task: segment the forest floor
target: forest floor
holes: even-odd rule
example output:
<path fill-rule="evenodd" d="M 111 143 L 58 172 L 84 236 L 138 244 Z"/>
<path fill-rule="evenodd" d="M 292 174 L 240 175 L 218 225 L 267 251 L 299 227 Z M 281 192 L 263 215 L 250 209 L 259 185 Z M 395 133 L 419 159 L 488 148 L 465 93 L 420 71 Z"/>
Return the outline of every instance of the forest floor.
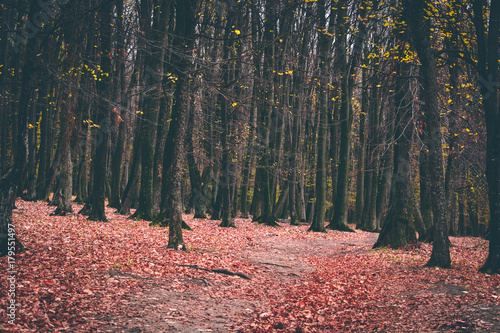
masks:
<path fill-rule="evenodd" d="M 237 228 L 219 228 L 216 221 L 183 216 L 193 230 L 183 232 L 188 252 L 166 249 L 168 229 L 149 226 L 149 222 L 129 220 L 107 208 L 108 223 L 87 221 L 82 215 L 50 216 L 54 208 L 42 202 L 28 202 L 17 200 L 14 215 L 16 234 L 27 250 L 15 256 L 15 325 L 8 324 L 7 307 L 11 299 L 8 288 L 7 257 L 0 258 L 0 291 L 0 331 L 24 332 L 500 332 L 500 276 L 477 273 L 487 254 L 488 241 L 477 238 L 451 238 L 452 270 L 423 267 L 431 254 L 431 246 L 427 244 L 400 250 L 383 249 L 371 250 L 378 234 L 358 231 L 354 233 L 331 231 L 327 233 L 309 233 L 306 225 L 294 227 L 282 222 L 280 228 L 262 226 L 245 219 L 235 219 Z M 75 211 L 82 207 L 75 204 Z"/>

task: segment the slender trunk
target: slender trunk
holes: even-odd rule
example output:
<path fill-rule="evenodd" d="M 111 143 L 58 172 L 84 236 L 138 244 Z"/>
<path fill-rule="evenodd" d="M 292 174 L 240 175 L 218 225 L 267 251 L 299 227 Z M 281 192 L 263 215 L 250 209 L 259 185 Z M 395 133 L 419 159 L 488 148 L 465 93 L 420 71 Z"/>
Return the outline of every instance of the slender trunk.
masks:
<path fill-rule="evenodd" d="M 361 221 L 365 202 L 365 174 L 366 152 L 366 136 L 365 131 L 366 115 L 368 112 L 368 102 L 367 69 L 363 67 L 362 72 L 362 92 L 361 111 L 359 123 L 359 139 L 357 167 L 356 186 L 356 197 L 355 220 L 357 226 L 361 225 Z"/>
<path fill-rule="evenodd" d="M 275 218 L 272 213 L 270 174 L 272 168 L 270 164 L 270 138 L 271 116 L 273 110 L 274 96 L 273 85 L 274 53 L 274 47 L 273 42 L 275 26 L 274 16 L 275 4 L 270 0 L 266 0 L 265 11 L 266 19 L 264 27 L 264 40 L 265 48 L 264 52 L 263 79 L 262 91 L 259 95 L 263 97 L 259 105 L 260 109 L 259 133 L 259 138 L 263 147 L 259 161 L 259 166 L 262 170 L 262 174 L 257 188 L 261 191 L 262 211 L 258 219 L 259 223 L 272 226 L 279 226 Z"/>
<path fill-rule="evenodd" d="M 256 109 L 253 103 L 250 109 L 249 130 L 249 134 L 246 152 L 244 160 L 243 175 L 241 191 L 241 195 L 240 206 L 241 211 L 240 218 L 248 218 L 248 190 L 250 186 L 250 182 L 251 170 L 254 158 L 254 149 L 255 127 Z"/>
<path fill-rule="evenodd" d="M 123 21 L 123 1 L 119 0 L 115 0 L 116 11 L 117 47 L 115 54 L 117 61 L 115 73 L 115 79 L 118 83 L 116 89 L 119 100 L 120 108 L 116 112 L 115 120 L 119 123 L 118 126 L 115 149 L 112 153 L 111 164 L 110 196 L 108 206 L 118 209 L 120 209 L 121 186 L 122 164 L 125 147 L 128 121 L 129 117 L 126 107 L 128 98 L 125 83 L 126 79 L 125 56 L 125 27 Z"/>
<path fill-rule="evenodd" d="M 129 174 L 128 181 L 124 189 L 121 199 L 120 209 L 117 211 L 121 214 L 125 215 L 129 215 L 138 186 L 140 173 L 140 162 L 141 158 L 140 149 L 140 145 L 138 141 L 139 136 L 138 134 L 141 120 L 139 118 L 137 121 L 134 139 L 132 156 L 132 160 Z"/>
<path fill-rule="evenodd" d="M 326 204 L 326 187 L 327 181 L 326 158 L 327 134 L 328 112 L 328 103 L 327 99 L 329 90 L 329 59 L 328 55 L 330 48 L 331 41 L 326 29 L 326 5 L 324 0 L 318 0 L 318 29 L 324 33 L 320 33 L 318 44 L 320 67 L 320 84 L 318 88 L 319 129 L 317 143 L 316 179 L 315 183 L 316 189 L 316 198 L 313 222 L 308 231 L 322 232 L 326 231 L 324 224 Z"/>
<path fill-rule="evenodd" d="M 177 84 L 175 92 L 175 103 L 172 110 L 172 120 L 169 132 L 173 130 L 172 137 L 172 142 L 167 142 L 166 145 L 173 144 L 172 164 L 169 168 L 169 176 L 163 185 L 167 188 L 166 199 L 166 204 L 168 215 L 169 237 L 168 248 L 181 249 L 185 249 L 182 233 L 182 199 L 181 195 L 182 171 L 185 137 L 187 127 L 187 122 L 189 102 L 189 83 L 191 79 L 190 72 L 192 66 L 190 58 L 194 43 L 195 23 L 194 16 L 196 12 L 197 0 L 176 0 L 176 26 L 173 47 L 177 49 L 177 54 L 174 60 L 177 65 Z"/>
<path fill-rule="evenodd" d="M 365 27 L 363 23 L 366 7 L 361 6 L 359 13 L 360 17 L 358 31 L 354 38 L 354 42 L 352 46 L 352 53 L 349 59 L 349 63 L 345 52 L 347 32 L 347 20 L 341 23 L 341 41 L 338 45 L 343 52 L 335 53 L 338 58 L 338 69 L 341 74 L 340 114 L 340 128 L 341 132 L 340 139 L 339 165 L 337 187 L 337 196 L 334 203 L 334 214 L 327 228 L 337 230 L 354 231 L 347 226 L 348 210 L 348 190 L 349 184 L 351 133 L 353 116 L 351 101 L 355 76 L 354 74 L 358 59 L 361 53 L 362 45 L 365 32 Z M 346 20 L 345 6 L 337 14 L 339 20 Z"/>
<path fill-rule="evenodd" d="M 232 203 L 234 199 L 231 195 L 231 188 L 233 185 L 233 167 L 234 152 L 230 140 L 231 131 L 233 128 L 232 114 L 234 114 L 234 110 L 230 110 L 229 102 L 227 96 L 229 96 L 230 84 L 230 79 L 238 79 L 231 76 L 233 71 L 230 65 L 230 52 L 234 45 L 232 28 L 234 24 L 235 13 L 231 8 L 228 12 L 228 17 L 226 23 L 222 58 L 223 62 L 222 70 L 223 86 L 221 90 L 224 94 L 220 100 L 221 114 L 221 124 L 222 128 L 221 137 L 222 156 L 221 167 L 221 179 L 220 183 L 222 192 L 222 218 L 219 226 L 224 227 L 235 227 L 232 212 L 233 207 Z"/>

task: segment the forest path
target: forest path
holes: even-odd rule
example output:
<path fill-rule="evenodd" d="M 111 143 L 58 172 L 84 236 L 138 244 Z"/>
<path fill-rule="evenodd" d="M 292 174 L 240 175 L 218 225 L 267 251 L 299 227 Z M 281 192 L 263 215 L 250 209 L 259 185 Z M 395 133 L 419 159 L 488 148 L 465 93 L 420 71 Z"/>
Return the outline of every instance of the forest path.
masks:
<path fill-rule="evenodd" d="M 280 222 L 280 229 L 253 223 L 248 219 L 235 219 L 236 228 L 220 228 L 217 220 L 195 219 L 188 214 L 183 217 L 194 230 L 183 233 L 188 252 L 168 249 L 168 229 L 150 226 L 149 221 L 134 221 L 107 208 L 108 223 L 89 221 L 83 215 L 51 216 L 54 208 L 43 202 L 26 202 L 18 199 L 14 215 L 17 231 L 26 248 L 17 258 L 19 322 L 29 332 L 310 332 L 500 332 L 500 275 L 478 274 L 478 268 L 486 261 L 488 241 L 471 237 L 451 237 L 452 270 L 424 267 L 432 252 L 430 243 L 399 250 L 384 249 L 370 250 L 378 235 L 358 230 L 354 233 L 334 231 L 323 233 L 307 232 L 308 225 L 294 226 Z M 0 320 L 0 331 L 19 332 L 19 327 L 9 327 Z M 6 312 L 7 297 L 0 297 L 0 316 Z M 7 274 L 0 272 L 0 280 L 5 281 Z M 75 204 L 75 212 L 82 207 Z"/>
<path fill-rule="evenodd" d="M 266 316 L 269 304 L 275 295 L 287 285 L 304 283 L 310 278 L 309 274 L 315 272 L 315 267 L 306 259 L 315 256 L 340 256 L 344 254 L 368 251 L 375 242 L 378 234 L 365 233 L 364 237 L 347 241 L 344 237 L 336 239 L 317 237 L 307 239 L 279 237 L 294 228 L 283 224 L 284 228 L 279 228 L 265 236 L 250 241 L 247 246 L 238 251 L 231 253 L 232 258 L 252 265 L 255 270 L 249 281 L 245 280 L 238 276 L 228 276 L 225 281 L 213 282 L 210 276 L 216 273 L 211 273 L 205 278 L 198 278 L 185 273 L 182 281 L 177 281 L 189 287 L 179 290 L 169 288 L 171 282 L 158 280 L 142 281 L 146 284 L 141 293 L 136 294 L 127 301 L 118 304 L 128 310 L 120 313 L 128 313 L 127 317 L 115 318 L 107 318 L 110 325 L 102 328 L 101 332 L 237 332 L 246 318 L 248 322 L 248 316 Z"/>

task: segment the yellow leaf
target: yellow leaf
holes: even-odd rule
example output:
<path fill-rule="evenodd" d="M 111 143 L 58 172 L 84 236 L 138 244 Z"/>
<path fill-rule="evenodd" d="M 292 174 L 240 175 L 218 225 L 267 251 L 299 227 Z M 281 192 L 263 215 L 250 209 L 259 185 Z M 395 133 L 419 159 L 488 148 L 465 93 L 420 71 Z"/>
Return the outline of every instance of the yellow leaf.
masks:
<path fill-rule="evenodd" d="M 241 33 L 241 31 L 237 29 L 233 32 L 235 32 L 235 34 L 240 35 Z"/>
<path fill-rule="evenodd" d="M 235 102 L 233 104 L 232 102 L 232 107 L 238 106 L 236 105 L 239 103 Z"/>

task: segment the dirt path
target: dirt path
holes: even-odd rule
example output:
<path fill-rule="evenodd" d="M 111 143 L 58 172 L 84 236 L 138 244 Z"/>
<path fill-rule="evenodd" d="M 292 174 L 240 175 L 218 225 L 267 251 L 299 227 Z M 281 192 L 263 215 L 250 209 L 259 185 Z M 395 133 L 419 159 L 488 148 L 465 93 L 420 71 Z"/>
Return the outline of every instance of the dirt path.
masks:
<path fill-rule="evenodd" d="M 177 282 L 189 287 L 179 291 L 172 287 L 172 281 L 152 280 L 142 281 L 144 285 L 143 291 L 116 305 L 126 309 L 127 316 L 116 318 L 101 318 L 111 324 L 102 328 L 100 332 L 237 332 L 243 319 L 256 313 L 264 313 L 269 299 L 242 296 L 241 289 L 248 288 L 259 281 L 253 279 L 248 282 L 237 276 L 231 277 L 224 283 L 212 283 L 210 279 L 196 278 L 188 274 L 182 280 Z M 262 280 L 271 280 L 277 285 L 285 285 L 291 283 L 299 283 L 308 279 L 308 274 L 316 269 L 305 259 L 311 256 L 333 256 L 345 253 L 365 251 L 369 250 L 376 239 L 377 234 L 369 234 L 364 238 L 351 243 L 323 238 L 314 238 L 303 240 L 282 238 L 276 233 L 253 241 L 240 252 L 233 254 L 235 258 L 243 262 L 250 263 L 255 267 L 256 276 Z M 116 277 L 126 279 L 135 277 L 115 272 L 109 272 Z"/>
<path fill-rule="evenodd" d="M 291 284 L 302 284 L 311 280 L 311 274 L 317 270 L 307 258 L 324 256 L 331 258 L 360 254 L 370 250 L 378 235 L 367 233 L 350 238 L 348 233 L 338 238 L 316 236 L 311 238 L 285 237 L 279 231 L 252 240 L 246 247 L 227 255 L 240 262 L 252 265 L 253 269 L 250 281 L 237 276 L 223 276 L 213 272 L 203 275 L 195 275 L 196 269 L 179 275 L 178 280 L 170 281 L 159 279 L 148 279 L 111 271 L 107 273 L 118 279 L 137 279 L 142 285 L 142 291 L 117 302 L 118 312 L 127 314 L 120 317 L 100 318 L 101 322 L 109 323 L 98 331 L 103 332 L 239 332 L 244 322 L 256 317 L 271 316 L 270 302 L 281 295 Z M 436 332 L 500 332 L 500 321 L 499 308 L 485 305 L 471 304 L 467 313 L 462 313 L 453 327 L 446 326 L 432 330 Z M 395 290 L 392 299 L 416 297 L 414 301 L 419 302 L 419 295 L 428 294 L 438 298 L 450 295 L 460 295 L 466 289 L 450 284 L 434 284 L 430 283 L 412 294 Z M 424 308 L 422 315 L 434 316 L 432 307 Z M 393 305 L 389 302 L 379 304 L 390 309 Z M 396 265 L 393 269 L 404 269 Z"/>

